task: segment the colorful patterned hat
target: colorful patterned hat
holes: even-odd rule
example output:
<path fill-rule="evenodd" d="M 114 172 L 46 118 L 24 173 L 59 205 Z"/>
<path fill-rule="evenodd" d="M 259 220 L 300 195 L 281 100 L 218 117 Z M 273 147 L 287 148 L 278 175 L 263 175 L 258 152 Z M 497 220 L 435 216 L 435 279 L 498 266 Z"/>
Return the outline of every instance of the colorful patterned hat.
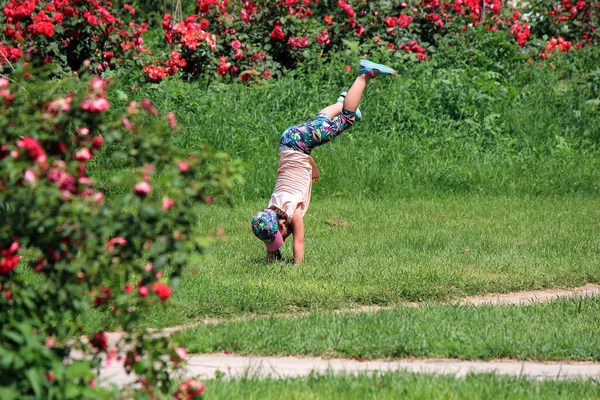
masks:
<path fill-rule="evenodd" d="M 264 242 L 268 251 L 275 251 L 281 247 L 283 243 L 283 238 L 281 234 L 278 230 L 278 219 L 276 213 L 270 209 L 265 209 L 257 212 L 252 219 L 252 230 L 255 236 Z"/>

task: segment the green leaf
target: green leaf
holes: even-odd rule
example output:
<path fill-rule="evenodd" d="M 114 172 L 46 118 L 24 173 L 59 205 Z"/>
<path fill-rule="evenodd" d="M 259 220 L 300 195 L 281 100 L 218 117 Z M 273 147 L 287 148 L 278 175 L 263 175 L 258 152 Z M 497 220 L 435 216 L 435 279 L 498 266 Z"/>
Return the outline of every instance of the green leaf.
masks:
<path fill-rule="evenodd" d="M 88 361 L 83 361 L 75 361 L 70 365 L 67 368 L 66 374 L 69 379 L 84 378 L 91 370 L 91 363 Z"/>
<path fill-rule="evenodd" d="M 12 387 L 4 388 L 0 388 L 0 399 L 6 400 L 10 400 L 17 399 L 18 395 L 13 385 Z"/>
<path fill-rule="evenodd" d="M 33 390 L 36 395 L 36 397 L 40 397 L 41 394 L 43 381 L 44 377 L 42 376 L 40 371 L 34 368 L 30 368 L 24 373 L 30 383 Z"/>

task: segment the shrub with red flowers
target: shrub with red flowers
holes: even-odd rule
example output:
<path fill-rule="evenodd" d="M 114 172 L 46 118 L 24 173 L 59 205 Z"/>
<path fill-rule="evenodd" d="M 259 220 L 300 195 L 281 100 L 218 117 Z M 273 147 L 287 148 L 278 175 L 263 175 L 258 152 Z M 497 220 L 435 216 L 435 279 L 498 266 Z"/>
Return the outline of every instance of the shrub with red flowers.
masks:
<path fill-rule="evenodd" d="M 139 326 L 140 317 L 154 304 L 168 306 L 170 297 L 176 289 L 182 267 L 192 252 L 202 252 L 212 240 L 194 231 L 198 218 L 197 208 L 211 204 L 216 195 L 227 194 L 241 173 L 241 164 L 203 149 L 191 154 L 182 150 L 168 139 L 178 131 L 175 115 L 161 116 L 149 100 L 133 102 L 122 112 L 113 109 L 107 97 L 110 81 L 98 77 L 49 81 L 46 72 L 36 72 L 26 80 L 22 78 L 25 72 L 17 70 L 12 74 L 15 84 L 0 78 L 2 140 L 0 146 L 0 311 L 2 361 L 0 365 L 0 392 L 14 394 L 16 398 L 92 398 L 96 396 L 96 373 L 100 363 L 123 363 L 127 371 L 137 374 L 139 386 L 130 389 L 152 398 L 159 393 L 174 393 L 174 375 L 185 359 L 185 351 L 170 340 Z M 115 164 L 126 162 L 137 182 L 125 180 L 126 194 L 106 196 L 87 168 L 101 155 Z M 102 310 L 112 318 L 99 321 L 93 332 L 86 331 L 80 321 L 93 309 Z M 200 382 L 189 381 L 176 391 L 189 397 L 204 390 Z M 109 341 L 106 333 L 109 329 L 124 331 L 124 336 L 117 344 Z M 154 179 L 159 171 L 163 180 Z"/>
<path fill-rule="evenodd" d="M 386 49 L 398 54 L 416 54 L 415 60 L 427 61 L 429 52 L 442 43 L 441 39 L 449 34 L 458 35 L 474 26 L 483 25 L 487 31 L 506 31 L 526 53 L 534 46 L 540 46 L 539 38 L 551 31 L 560 30 L 560 24 L 576 24 L 577 28 L 568 33 L 548 35 L 579 42 L 578 48 L 595 41 L 594 30 L 599 17 L 590 2 L 572 3 L 566 0 L 538 13 L 541 19 L 535 20 L 529 8 L 522 12 L 498 0 L 486 0 L 484 10 L 482 0 L 422 0 L 379 2 L 370 2 L 362 0 L 343 0 L 328 2 L 317 0 L 279 0 L 275 2 L 230 0 L 197 0 L 197 13 L 186 18 L 182 22 L 174 23 L 168 13 L 163 22 L 165 37 L 184 63 L 168 58 L 146 67 L 145 73 L 149 80 L 157 81 L 178 71 L 191 78 L 204 73 L 215 73 L 225 78 L 235 78 L 248 82 L 278 74 L 287 69 L 293 69 L 303 62 L 325 57 L 335 53 L 342 55 L 348 50 L 357 55 L 371 53 Z M 553 29 L 544 28 L 544 23 L 553 24 Z M 529 38 L 537 32 L 536 41 Z M 539 47 L 532 52 L 539 54 Z"/>
<path fill-rule="evenodd" d="M 145 52 L 142 35 L 147 29 L 147 23 L 137 24 L 130 20 L 136 11 L 128 6 L 120 10 L 115 10 L 111 1 L 85 0 L 53 0 L 49 1 L 29 0 L 9 0 L 3 8 L 4 24 L 0 40 L 0 65 L 6 63 L 6 57 L 11 63 L 26 55 L 39 64 L 53 62 L 59 65 L 65 70 L 79 71 L 85 60 L 92 60 L 90 66 L 100 73 L 126 61 L 131 61 L 136 53 Z"/>
<path fill-rule="evenodd" d="M 576 49 L 598 43 L 597 27 L 600 15 L 597 2 L 568 0 L 521 2 L 518 7 L 499 0 L 415 0 L 380 2 L 357 0 L 324 1 L 320 0 L 196 0 L 196 14 L 175 21 L 170 13 L 163 16 L 162 28 L 168 49 L 158 49 L 150 56 L 144 46 L 142 35 L 148 26 L 129 21 L 140 13 L 128 5 L 116 9 L 109 0 L 54 0 L 47 2 L 32 0 L 10 0 L 4 9 L 6 20 L 0 43 L 0 64 L 17 60 L 25 55 L 35 56 L 38 62 L 54 62 L 78 71 L 84 59 L 91 59 L 93 68 L 101 72 L 129 62 L 143 68 L 142 74 L 149 82 L 158 82 L 170 76 L 182 76 L 189 79 L 208 74 L 227 80 L 250 82 L 279 75 L 285 71 L 333 57 L 355 58 L 365 54 L 396 54 L 403 62 L 413 59 L 425 62 L 447 38 L 479 26 L 488 31 L 505 31 L 519 47 L 515 51 L 525 56 L 538 55 L 549 37 L 561 37 L 573 43 Z"/>

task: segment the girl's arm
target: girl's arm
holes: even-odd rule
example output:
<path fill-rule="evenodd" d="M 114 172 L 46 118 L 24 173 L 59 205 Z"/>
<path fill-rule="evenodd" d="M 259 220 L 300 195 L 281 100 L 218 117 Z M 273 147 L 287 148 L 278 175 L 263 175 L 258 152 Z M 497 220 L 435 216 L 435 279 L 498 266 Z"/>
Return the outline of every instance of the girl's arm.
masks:
<path fill-rule="evenodd" d="M 295 212 L 291 222 L 293 223 L 291 225 L 293 237 L 293 248 L 295 264 L 299 265 L 303 262 L 304 256 L 304 234 L 305 236 L 303 217 L 299 207 Z"/>
<path fill-rule="evenodd" d="M 312 168 L 312 176 L 311 176 L 313 184 L 314 183 L 320 180 L 320 173 L 316 164 L 314 160 L 310 155 L 309 157 L 309 161 Z"/>

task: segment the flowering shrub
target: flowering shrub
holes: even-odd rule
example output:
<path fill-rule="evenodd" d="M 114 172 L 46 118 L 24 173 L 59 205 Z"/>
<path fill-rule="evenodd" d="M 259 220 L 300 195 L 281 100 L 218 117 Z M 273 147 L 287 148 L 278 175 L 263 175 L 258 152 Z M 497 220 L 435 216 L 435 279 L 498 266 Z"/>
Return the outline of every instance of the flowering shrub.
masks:
<path fill-rule="evenodd" d="M 196 205 L 212 204 L 214 196 L 227 193 L 241 173 L 241 166 L 205 149 L 190 155 L 171 143 L 169 137 L 178 132 L 175 115 L 160 116 L 150 101 L 132 102 L 119 117 L 106 98 L 109 80 L 96 77 L 83 79 L 83 84 L 74 78 L 48 83 L 46 73 L 39 73 L 13 84 L 0 77 L 2 140 L 0 146 L 0 266 L 0 323 L 2 327 L 0 374 L 0 393 L 17 393 L 17 398 L 89 398 L 95 394 L 95 371 L 100 363 L 123 363 L 127 371 L 136 373 L 142 391 L 154 397 L 154 393 L 173 393 L 172 375 L 188 355 L 167 338 L 152 335 L 138 324 L 141 315 L 154 303 L 168 304 L 183 266 L 191 252 L 203 251 L 212 240 L 193 231 L 198 219 Z M 87 173 L 87 165 L 95 160 L 102 151 L 114 164 L 126 159 L 137 179 L 126 194 L 108 199 Z M 92 309 L 104 310 L 112 315 L 112 321 L 100 321 L 97 332 L 85 332 L 77 322 Z M 110 326 L 127 333 L 119 343 L 109 343 L 106 333 Z M 203 387 L 198 382 L 188 382 L 177 391 L 186 394 L 202 393 Z M 16 71 L 11 77 L 18 79 L 24 73 Z"/>
<path fill-rule="evenodd" d="M 99 73 L 111 68 L 125 60 L 131 60 L 136 52 L 145 52 L 142 35 L 147 29 L 147 23 L 138 24 L 130 20 L 137 12 L 127 4 L 120 12 L 114 13 L 112 2 L 89 0 L 54 0 L 50 1 L 28 0 L 9 0 L 2 11 L 5 17 L 2 42 L 0 52 L 13 62 L 23 55 L 28 55 L 38 63 L 54 62 L 64 69 L 77 71 L 82 67 L 84 60 L 92 60 L 91 66 Z M 7 61 L 0 54 L 0 66 Z"/>
<path fill-rule="evenodd" d="M 128 4 L 116 11 L 110 1 L 94 0 L 55 0 L 48 2 L 33 0 L 10 0 L 4 8 L 5 27 L 0 46 L 0 64 L 17 60 L 24 55 L 34 56 L 40 63 L 53 61 L 77 71 L 85 59 L 91 59 L 98 73 L 128 62 L 143 65 L 143 75 L 148 81 L 157 82 L 173 75 L 193 78 L 206 73 L 215 74 L 227 80 L 238 79 L 247 82 L 270 78 L 307 62 L 350 51 L 355 59 L 360 54 L 386 51 L 408 60 L 427 61 L 446 36 L 457 35 L 480 24 L 488 31 L 507 31 L 520 48 L 519 52 L 541 55 L 542 40 L 553 37 L 574 43 L 573 50 L 597 43 L 596 26 L 600 17 L 597 2 L 564 0 L 521 2 L 523 9 L 514 8 L 511 2 L 485 0 L 485 10 L 481 0 L 415 0 L 380 2 L 357 0 L 324 1 L 320 0 L 196 0 L 197 13 L 175 22 L 170 14 L 163 15 L 162 28 L 168 48 L 151 56 L 144 46 L 142 35 L 148 26 L 130 21 L 137 11 Z"/>
<path fill-rule="evenodd" d="M 197 14 L 188 17 L 182 22 L 173 24 L 168 13 L 163 22 L 165 38 L 179 56 L 178 60 L 159 61 L 157 65 L 149 65 L 145 71 L 149 80 L 157 81 L 181 71 L 188 76 L 196 76 L 207 71 L 213 71 L 226 78 L 238 78 L 245 81 L 271 77 L 285 69 L 294 68 L 300 62 L 322 57 L 331 53 L 354 49 L 361 53 L 369 53 L 378 49 L 384 49 L 399 54 L 413 54 L 416 60 L 427 61 L 429 50 L 440 44 L 440 38 L 447 34 L 457 34 L 482 23 L 488 31 L 504 30 L 510 33 L 519 47 L 534 45 L 529 38 L 535 30 L 531 24 L 536 24 L 540 37 L 552 31 L 554 37 L 567 37 L 556 32 L 560 24 L 574 24 L 578 27 L 570 33 L 571 39 L 582 41 L 583 45 L 592 43 L 592 37 L 598 18 L 598 10 L 594 10 L 591 2 L 580 1 L 572 4 L 567 0 L 548 6 L 541 20 L 535 22 L 531 13 L 525 14 L 499 0 L 486 0 L 484 11 L 481 0 L 422 0 L 379 2 L 357 0 L 326 2 L 315 0 L 244 1 L 234 0 L 197 0 Z M 545 23 L 552 25 L 552 29 L 542 27 Z M 168 70 L 168 62 L 176 66 Z"/>

